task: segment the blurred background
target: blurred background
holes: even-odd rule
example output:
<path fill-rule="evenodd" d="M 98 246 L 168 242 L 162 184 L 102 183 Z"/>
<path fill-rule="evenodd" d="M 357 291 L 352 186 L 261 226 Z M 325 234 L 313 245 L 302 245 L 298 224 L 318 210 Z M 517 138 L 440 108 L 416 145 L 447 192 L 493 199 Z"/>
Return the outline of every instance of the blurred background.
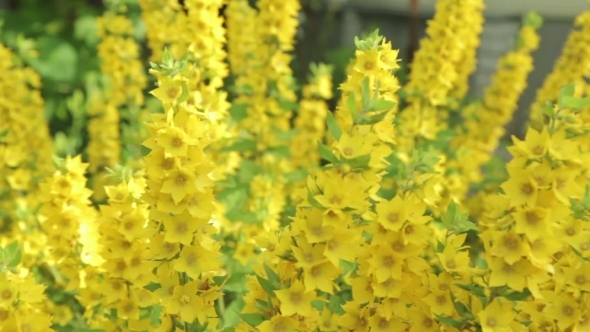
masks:
<path fill-rule="evenodd" d="M 98 40 L 94 24 L 96 17 L 102 13 L 104 5 L 102 0 L 0 0 L 0 41 L 23 54 L 23 58 L 42 75 L 44 82 L 43 94 L 46 99 L 46 117 L 52 120 L 52 132 L 57 132 L 65 126 L 71 125 L 67 110 L 66 97 L 83 88 L 88 76 L 99 71 L 96 47 Z M 334 78 L 337 84 L 344 79 L 344 69 L 354 51 L 354 37 L 379 28 L 382 34 L 393 42 L 395 48 L 400 49 L 400 56 L 405 64 L 411 57 L 425 31 L 426 23 L 433 15 L 436 0 L 301 0 L 302 8 L 300 18 L 301 22 L 294 66 L 298 78 L 305 79 L 310 62 L 329 62 L 335 66 Z M 519 109 L 513 121 L 508 126 L 507 137 L 513 134 L 521 136 L 530 104 L 546 75 L 551 71 L 571 28 L 574 17 L 585 10 L 590 9 L 590 4 L 584 0 L 486 0 L 486 20 L 479 50 L 477 71 L 471 77 L 471 96 L 479 96 L 495 71 L 498 58 L 512 48 L 523 14 L 531 10 L 537 11 L 545 20 L 539 32 L 541 36 L 540 48 L 534 53 L 535 69 L 529 77 L 529 84 L 519 103 Z M 144 29 L 139 18 L 139 10 L 135 0 L 127 0 L 130 6 L 130 14 L 136 22 L 137 39 L 144 39 Z M 38 51 L 38 58 L 26 57 L 31 48 Z M 403 77 L 403 71 L 398 74 Z"/>

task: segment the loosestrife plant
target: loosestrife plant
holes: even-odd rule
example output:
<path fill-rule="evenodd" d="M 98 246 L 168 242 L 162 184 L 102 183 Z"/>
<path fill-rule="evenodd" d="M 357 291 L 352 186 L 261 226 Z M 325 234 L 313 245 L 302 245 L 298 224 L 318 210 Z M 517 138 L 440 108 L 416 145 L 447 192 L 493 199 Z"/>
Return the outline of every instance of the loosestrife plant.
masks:
<path fill-rule="evenodd" d="M 501 58 L 492 81 L 481 99 L 468 98 L 468 76 L 474 71 L 483 21 L 483 0 L 439 0 L 404 87 L 398 79 L 400 64 L 396 47 L 376 31 L 355 40 L 356 51 L 347 68 L 344 82 L 332 82 L 333 66 L 312 63 L 306 81 L 296 82 L 292 66 L 301 6 L 298 0 L 224 0 L 140 1 L 111 1 L 97 20 L 99 68 L 87 75 L 84 87 L 65 100 L 73 120 L 67 135 L 50 131 L 54 119 L 44 119 L 41 85 L 45 78 L 29 68 L 21 52 L 0 44 L 0 279 L 0 331 L 14 331 L 554 331 L 582 332 L 590 330 L 590 226 L 590 142 L 589 11 L 579 14 L 558 62 L 538 93 L 524 137 L 512 137 L 509 162 L 492 158 L 534 65 L 532 54 L 538 46 L 542 19 L 534 13 L 525 15 L 513 49 Z M 329 109 L 334 84 L 342 92 L 335 109 Z M 141 10 L 137 25 L 128 6 Z M 143 27 L 149 55 L 140 48 Z"/>

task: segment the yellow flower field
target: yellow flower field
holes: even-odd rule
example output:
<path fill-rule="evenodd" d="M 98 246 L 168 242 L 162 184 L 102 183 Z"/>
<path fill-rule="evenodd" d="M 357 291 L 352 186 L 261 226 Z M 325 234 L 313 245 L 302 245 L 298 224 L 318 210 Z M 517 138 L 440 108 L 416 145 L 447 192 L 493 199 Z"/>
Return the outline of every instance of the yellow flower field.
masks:
<path fill-rule="evenodd" d="M 590 332 L 590 8 L 579 15 L 557 63 L 537 94 L 525 138 L 514 137 L 508 149 L 513 158 L 507 163 L 493 157 L 534 66 L 531 54 L 538 46 L 542 19 L 533 12 L 525 16 L 514 48 L 500 59 L 493 79 L 480 100 L 467 99 L 468 79 L 475 69 L 484 9 L 484 0 L 437 0 L 436 12 L 411 64 L 407 83 L 401 84 L 399 51 L 377 31 L 357 38 L 335 110 L 328 107 L 333 95 L 333 65 L 311 64 L 307 81 L 297 82 L 292 66 L 300 5 L 299 0 L 258 0 L 254 8 L 245 0 L 136 0 L 151 56 L 146 60 L 136 35 L 138 27 L 125 5 L 113 0 L 95 21 L 100 76 L 64 99 L 73 114 L 68 135 L 51 130 L 55 115 L 46 116 L 42 87 L 46 79 L 27 62 L 35 50 L 0 44 L 0 326 L 0 331 L 275 331 L 479 331 L 484 332 L 539 331 Z"/>

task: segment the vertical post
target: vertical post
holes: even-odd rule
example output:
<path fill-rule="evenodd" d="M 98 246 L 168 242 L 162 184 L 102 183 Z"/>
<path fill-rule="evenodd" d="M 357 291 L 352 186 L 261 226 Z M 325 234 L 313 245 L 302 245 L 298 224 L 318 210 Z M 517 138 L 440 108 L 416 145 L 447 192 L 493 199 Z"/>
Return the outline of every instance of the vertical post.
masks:
<path fill-rule="evenodd" d="M 412 62 L 415 51 L 418 49 L 419 39 L 418 32 L 419 20 L 418 16 L 419 12 L 419 0 L 409 0 L 410 14 L 409 39 L 408 52 L 407 57 L 408 63 Z"/>
<path fill-rule="evenodd" d="M 492 75 L 495 73 L 499 59 L 513 48 L 520 26 L 520 22 L 518 19 L 504 18 L 496 18 L 486 17 L 486 19 L 481 36 L 480 46 L 477 53 L 477 65 L 475 73 L 471 76 L 471 93 L 475 96 L 482 96 L 484 89 L 490 84 Z"/>

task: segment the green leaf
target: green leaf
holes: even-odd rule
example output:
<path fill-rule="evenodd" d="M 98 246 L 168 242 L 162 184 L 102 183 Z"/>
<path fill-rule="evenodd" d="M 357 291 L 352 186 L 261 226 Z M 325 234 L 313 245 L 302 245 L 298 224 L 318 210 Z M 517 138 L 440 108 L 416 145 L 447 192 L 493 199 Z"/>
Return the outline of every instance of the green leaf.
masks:
<path fill-rule="evenodd" d="M 347 105 L 352 117 L 353 121 L 353 123 L 357 123 L 357 122 L 359 115 L 357 110 L 356 109 L 356 98 L 354 93 L 350 93 L 348 98 L 347 101 Z"/>
<path fill-rule="evenodd" d="M 225 205 L 228 213 L 240 210 L 244 207 L 248 199 L 249 186 L 245 185 L 241 185 L 231 188 L 227 188 L 221 191 L 217 195 L 217 200 Z"/>
<path fill-rule="evenodd" d="M 394 101 L 390 101 L 383 99 L 380 99 L 373 101 L 369 107 L 368 111 L 372 112 L 373 111 L 384 111 L 382 110 L 388 111 L 392 109 L 397 103 Z"/>
<path fill-rule="evenodd" d="M 226 216 L 230 221 L 237 222 L 242 222 L 248 224 L 253 224 L 257 223 L 260 219 L 258 214 L 257 212 L 247 211 L 232 211 L 234 212 L 227 213 Z"/>
<path fill-rule="evenodd" d="M 443 222 L 447 228 L 452 229 L 458 224 L 467 221 L 468 214 L 461 213 L 459 205 L 452 199 L 447 207 L 447 211 L 441 215 Z"/>
<path fill-rule="evenodd" d="M 238 122 L 242 121 L 243 119 L 247 118 L 248 114 L 247 112 L 248 106 L 247 104 L 236 103 L 231 106 L 229 110 L 229 115 L 230 113 L 231 118 Z"/>
<path fill-rule="evenodd" d="M 273 154 L 281 157 L 288 158 L 291 156 L 291 152 L 288 146 L 275 146 L 277 147 L 272 147 L 267 149 L 265 152 L 269 154 Z"/>
<path fill-rule="evenodd" d="M 543 19 L 538 13 L 534 11 L 530 11 L 524 16 L 523 20 L 523 24 L 526 25 L 533 27 L 535 29 L 539 29 L 543 24 Z"/>
<path fill-rule="evenodd" d="M 229 146 L 224 147 L 220 150 L 224 152 L 229 151 L 238 151 L 242 152 L 249 151 L 256 151 L 257 147 L 257 141 L 253 139 L 238 139 L 238 140 Z"/>
<path fill-rule="evenodd" d="M 559 106 L 562 108 L 568 108 L 576 110 L 581 110 L 585 108 L 586 106 L 590 105 L 590 97 L 582 98 L 578 98 L 574 97 L 564 96 L 565 97 L 561 98 Z"/>
<path fill-rule="evenodd" d="M 258 166 L 254 161 L 245 159 L 244 161 L 243 159 L 238 170 L 238 178 L 241 183 L 249 183 L 254 177 L 257 173 L 258 169 Z"/>
<path fill-rule="evenodd" d="M 320 141 L 318 141 L 318 149 L 321 157 L 326 160 L 332 163 L 333 164 L 339 164 L 339 160 L 329 148 Z"/>
<path fill-rule="evenodd" d="M 289 101 L 282 100 L 278 102 L 280 108 L 284 110 L 289 110 L 294 111 L 298 109 L 299 108 L 299 104 L 298 103 Z"/>
<path fill-rule="evenodd" d="M 100 40 L 98 36 L 98 30 L 96 24 L 96 17 L 89 15 L 82 15 L 75 20 L 74 27 L 74 36 L 76 39 L 84 41 L 88 46 L 93 46 L 97 44 Z"/>
<path fill-rule="evenodd" d="M 247 278 L 246 280 L 247 273 L 243 272 L 232 272 L 227 281 L 223 286 L 224 291 L 228 291 L 238 293 L 245 293 L 248 291 L 247 284 Z"/>
<path fill-rule="evenodd" d="M 169 48 L 164 48 L 163 54 L 162 61 L 163 66 L 170 68 L 173 66 L 174 60 L 172 53 L 167 49 Z"/>
<path fill-rule="evenodd" d="M 484 287 L 478 286 L 480 285 L 464 284 L 454 284 L 458 287 L 471 292 L 477 296 L 480 297 L 485 297 L 485 292 L 483 288 Z"/>
<path fill-rule="evenodd" d="M 264 262 L 263 266 L 268 278 L 268 279 L 274 287 L 279 288 L 281 284 L 280 277 L 272 268 L 265 263 Z"/>
<path fill-rule="evenodd" d="M 343 300 L 340 294 L 335 294 L 330 297 L 330 300 L 328 304 L 328 309 L 333 313 L 340 314 L 340 315 L 344 314 L 344 310 L 341 306 Z"/>
<path fill-rule="evenodd" d="M 189 92 L 188 85 L 185 83 L 183 83 L 182 86 L 182 93 L 180 97 L 179 97 L 177 101 L 178 103 L 182 103 L 188 100 L 189 96 Z"/>
<path fill-rule="evenodd" d="M 254 327 L 255 327 L 262 323 L 265 319 L 263 315 L 258 313 L 250 313 L 246 314 L 241 314 L 240 316 L 243 321 Z"/>
<path fill-rule="evenodd" d="M 311 191 L 308 190 L 308 195 L 307 200 L 310 205 L 316 208 L 322 209 L 324 208 L 314 197 L 314 196 Z"/>
<path fill-rule="evenodd" d="M 356 123 L 360 125 L 370 125 L 375 124 L 380 122 L 387 116 L 388 112 L 389 111 L 381 111 L 383 112 L 372 115 L 364 114 L 360 116 L 358 118 Z"/>
<path fill-rule="evenodd" d="M 336 140 L 340 140 L 341 134 L 342 136 L 342 131 L 338 124 L 337 123 L 334 116 L 332 112 L 329 111 L 327 115 L 327 125 L 330 132 L 334 137 Z"/>
<path fill-rule="evenodd" d="M 296 182 L 304 179 L 307 177 L 308 173 L 306 170 L 302 169 L 303 170 L 299 170 L 295 171 L 285 174 L 285 178 L 290 182 Z"/>
<path fill-rule="evenodd" d="M 522 292 L 514 292 L 507 294 L 504 295 L 505 298 L 510 301 L 524 301 L 528 299 L 531 295 L 531 292 L 527 289 L 529 288 L 525 288 Z"/>
<path fill-rule="evenodd" d="M 258 281 L 261 286 L 267 293 L 272 295 L 276 289 L 272 282 L 265 278 L 260 277 L 262 276 L 256 275 Z"/>
<path fill-rule="evenodd" d="M 462 233 L 470 230 L 477 231 L 479 230 L 478 226 L 473 222 L 468 220 L 463 220 L 456 223 L 455 226 L 456 231 Z"/>
<path fill-rule="evenodd" d="M 225 309 L 221 317 L 223 324 L 221 327 L 224 328 L 232 327 L 237 325 L 241 322 L 240 315 L 241 312 L 245 306 L 244 300 L 240 297 L 238 297 L 229 304 Z"/>
<path fill-rule="evenodd" d="M 78 64 L 78 54 L 76 48 L 67 42 L 53 37 L 43 37 L 38 40 L 40 58 L 33 58 L 29 60 L 32 67 L 45 79 L 58 82 L 69 83 L 74 83 L 76 76 Z"/>
<path fill-rule="evenodd" d="M 150 317 L 151 319 L 152 326 L 156 326 L 160 325 L 160 315 L 162 312 L 162 307 L 158 305 L 154 305 L 152 308 L 152 313 Z"/>
<path fill-rule="evenodd" d="M 568 85 L 563 87 L 560 91 L 558 99 L 558 104 L 561 108 L 563 103 L 564 98 L 571 97 L 573 97 L 575 92 L 575 85 L 576 84 L 572 83 Z"/>
<path fill-rule="evenodd" d="M 370 86 L 370 82 L 369 77 L 365 77 L 362 82 L 361 90 L 362 102 L 362 110 L 365 111 L 369 109 L 369 106 L 371 102 L 371 97 L 370 92 L 371 94 Z"/>
<path fill-rule="evenodd" d="M 463 323 L 459 321 L 455 320 L 451 318 L 437 315 L 435 315 L 438 321 L 443 324 L 457 328 L 457 329 L 462 327 Z"/>
<path fill-rule="evenodd" d="M 353 169 L 364 169 L 368 167 L 371 158 L 371 154 L 369 153 L 370 154 L 363 155 L 350 159 L 346 159 L 346 163 Z"/>
<path fill-rule="evenodd" d="M 289 141 L 293 139 L 300 131 L 297 129 L 294 129 L 284 132 L 277 130 L 276 129 L 277 132 L 275 138 L 280 141 Z"/>
<path fill-rule="evenodd" d="M 13 268 L 20 264 L 22 257 L 22 252 L 19 245 L 17 241 L 14 241 L 6 247 L 3 250 L 5 258 L 4 262 L 7 267 Z"/>

